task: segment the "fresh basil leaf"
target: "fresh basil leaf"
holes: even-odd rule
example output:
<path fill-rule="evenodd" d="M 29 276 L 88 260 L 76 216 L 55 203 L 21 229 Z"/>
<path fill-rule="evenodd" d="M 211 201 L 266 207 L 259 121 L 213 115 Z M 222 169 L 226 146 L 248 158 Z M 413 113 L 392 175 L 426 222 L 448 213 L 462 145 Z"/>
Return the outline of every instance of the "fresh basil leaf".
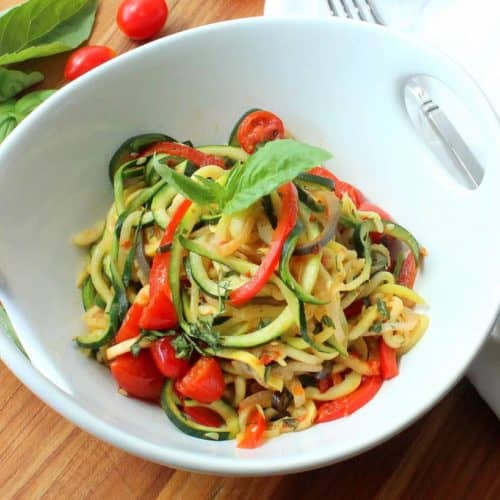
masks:
<path fill-rule="evenodd" d="M 0 67 L 0 102 L 3 102 L 44 79 L 43 73 L 37 72 L 26 73 L 22 71 L 12 70 Z"/>
<path fill-rule="evenodd" d="M 322 149 L 305 144 L 289 139 L 270 141 L 261 147 L 241 166 L 235 167 L 229 177 L 226 187 L 226 202 L 224 208 L 224 213 L 231 214 L 241 211 L 287 182 L 292 180 L 301 173 L 331 158 L 331 154 Z"/>
<path fill-rule="evenodd" d="M 388 319 L 390 316 L 386 303 L 382 299 L 378 298 L 377 299 L 376 303 L 378 312 L 379 312 L 383 319 Z"/>
<path fill-rule="evenodd" d="M 0 114 L 0 144 L 8 136 L 17 125 L 17 120 L 14 114 L 9 112 L 9 113 Z"/>
<path fill-rule="evenodd" d="M 55 54 L 70 50 L 78 46 L 88 38 L 93 27 L 97 5 L 97 0 L 30 0 L 11 9 L 0 17 L 0 64 L 4 65 Z"/>
<path fill-rule="evenodd" d="M 194 176 L 190 178 L 176 172 L 153 157 L 153 167 L 160 176 L 171 185 L 173 186 L 185 197 L 200 205 L 204 205 L 217 202 L 219 199 L 221 187 L 214 182 Z"/>
<path fill-rule="evenodd" d="M 0 105 L 0 144 L 21 121 L 42 102 L 55 92 L 54 90 L 43 90 L 29 93 L 17 101 L 14 99 L 10 99 Z"/>
<path fill-rule="evenodd" d="M 19 118 L 19 123 L 23 119 L 50 96 L 55 93 L 55 90 L 42 90 L 38 91 L 35 91 L 27 94 L 21 98 L 16 102 L 14 111 Z"/>

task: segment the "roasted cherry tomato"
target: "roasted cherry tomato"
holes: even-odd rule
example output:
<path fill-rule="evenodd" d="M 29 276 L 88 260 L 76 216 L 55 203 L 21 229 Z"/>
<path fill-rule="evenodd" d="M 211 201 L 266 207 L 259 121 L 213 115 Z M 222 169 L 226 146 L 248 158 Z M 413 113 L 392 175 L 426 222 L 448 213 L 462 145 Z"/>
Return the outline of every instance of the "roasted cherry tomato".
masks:
<path fill-rule="evenodd" d="M 116 19 L 118 25 L 121 31 L 130 38 L 134 40 L 145 40 L 153 37 L 159 33 L 165 24 L 168 16 L 168 7 L 165 0 L 123 0 L 118 9 Z"/>
<path fill-rule="evenodd" d="M 259 110 L 248 114 L 242 121 L 238 128 L 237 139 L 241 146 L 247 153 L 252 154 L 259 144 L 276 139 L 282 139 L 284 136 L 284 125 L 280 118 L 270 112 Z"/>
<path fill-rule="evenodd" d="M 182 396 L 196 400 L 203 403 L 211 403 L 221 398 L 224 392 L 225 386 L 223 374 L 219 364 L 215 358 L 201 357 L 191 368 L 185 376 L 176 383 L 176 388 Z"/>
<path fill-rule="evenodd" d="M 249 415 L 244 433 L 242 437 L 238 442 L 237 447 L 242 448 L 252 449 L 261 445 L 264 439 L 264 433 L 266 429 L 266 419 L 256 407 Z"/>
<path fill-rule="evenodd" d="M 173 337 L 165 337 L 151 344 L 150 351 L 157 368 L 165 377 L 177 379 L 182 377 L 190 370 L 190 363 L 186 360 L 177 358 L 175 349 L 172 345 Z"/>
<path fill-rule="evenodd" d="M 64 73 L 65 80 L 71 81 L 79 77 L 85 73 L 115 57 L 117 53 L 112 49 L 105 46 L 84 46 L 71 54 L 66 63 Z"/>
<path fill-rule="evenodd" d="M 164 381 L 164 377 L 157 368 L 148 350 L 143 348 L 136 358 L 130 353 L 124 354 L 111 361 L 110 366 L 112 374 L 120 388 L 124 390 L 131 396 L 138 398 L 157 401 L 160 396 Z"/>

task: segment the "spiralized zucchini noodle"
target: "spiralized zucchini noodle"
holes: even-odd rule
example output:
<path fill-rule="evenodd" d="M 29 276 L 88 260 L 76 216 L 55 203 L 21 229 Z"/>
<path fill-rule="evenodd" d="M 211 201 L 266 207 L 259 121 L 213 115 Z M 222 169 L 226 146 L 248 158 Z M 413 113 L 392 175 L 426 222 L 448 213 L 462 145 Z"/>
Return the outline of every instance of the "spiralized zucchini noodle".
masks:
<path fill-rule="evenodd" d="M 115 199 L 101 223 L 74 236 L 74 243 L 88 250 L 87 259 L 78 279 L 85 311 L 83 319 L 87 332 L 76 338 L 77 346 L 88 356 L 109 367 L 122 394 L 159 402 L 170 420 L 184 432 L 195 437 L 214 440 L 237 439 L 238 446 L 252 449 L 270 438 L 349 415 L 371 401 L 384 382 L 398 375 L 400 357 L 413 348 L 428 328 L 429 319 L 415 308 L 425 302 L 412 288 L 424 251 L 414 237 L 382 210 L 367 201 L 359 190 L 317 165 L 330 156 L 323 150 L 292 140 L 275 114 L 253 109 L 237 121 L 227 145 L 197 147 L 162 134 L 146 134 L 126 140 L 111 159 L 109 170 Z"/>

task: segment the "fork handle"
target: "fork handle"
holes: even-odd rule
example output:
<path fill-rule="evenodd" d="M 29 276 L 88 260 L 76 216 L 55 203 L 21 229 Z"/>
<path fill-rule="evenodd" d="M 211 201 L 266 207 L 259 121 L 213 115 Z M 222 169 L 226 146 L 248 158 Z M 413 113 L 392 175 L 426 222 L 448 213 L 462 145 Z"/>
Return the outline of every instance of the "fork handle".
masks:
<path fill-rule="evenodd" d="M 479 186 L 484 176 L 484 172 L 482 167 L 459 133 L 443 111 L 436 105 L 432 102 L 433 106 L 427 107 L 423 106 L 423 112 L 435 132 L 443 143 L 450 156 L 459 168 L 470 187 L 474 189 Z"/>

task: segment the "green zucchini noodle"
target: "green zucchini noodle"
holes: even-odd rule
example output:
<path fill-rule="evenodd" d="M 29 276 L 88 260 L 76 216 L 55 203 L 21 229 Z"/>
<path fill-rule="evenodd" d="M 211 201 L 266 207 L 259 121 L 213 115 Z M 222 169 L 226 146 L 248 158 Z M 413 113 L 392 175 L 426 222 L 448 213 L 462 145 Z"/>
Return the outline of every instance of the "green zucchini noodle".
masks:
<path fill-rule="evenodd" d="M 320 174 L 292 178 L 298 213 L 283 241 L 268 277 L 256 287 L 250 298 L 241 304 L 233 300 L 233 292 L 251 286 L 276 244 L 282 222 L 292 210 L 280 187 L 235 213 L 224 211 L 222 202 L 193 202 L 176 223 L 187 197 L 165 173 L 165 168 L 176 172 L 181 179 L 203 186 L 217 184 L 219 190 L 226 190 L 233 169 L 244 167 L 250 155 L 240 147 L 233 132 L 229 145 L 190 148 L 158 133 L 150 144 L 147 134 L 130 139 L 117 151 L 110 165 L 115 197 L 103 222 L 74 236 L 73 242 L 87 251 L 84 267 L 78 278 L 85 312 L 82 318 L 87 331 L 75 340 L 84 353 L 111 368 L 126 357 L 132 362 L 167 336 L 176 356 L 194 364 L 199 357 L 215 358 L 224 378 L 224 391 L 216 401 L 197 401 L 191 396 L 183 398 L 167 376 L 161 394 L 161 403 L 170 420 L 180 429 L 196 437 L 215 440 L 237 438 L 240 443 L 255 423 L 256 414 L 266 423 L 261 439 L 270 439 L 289 432 L 300 431 L 320 422 L 329 402 L 335 402 L 347 415 L 358 408 L 350 408 L 349 395 L 360 394 L 368 382 L 391 378 L 384 351 L 397 360 L 414 347 L 425 332 L 430 320 L 415 307 L 425 302 L 406 280 L 408 271 L 395 263 L 416 256 L 417 267 L 420 248 L 411 234 L 397 224 L 382 219 L 376 209 L 360 207 L 350 191 L 340 192 L 337 183 L 334 190 Z M 163 282 L 177 315 L 177 324 L 167 327 L 141 328 L 145 313 L 160 285 L 155 283 L 162 254 L 171 256 Z M 220 426 L 197 420 L 191 410 L 197 406 L 221 421 Z M 160 149 L 146 160 L 138 154 L 158 142 L 171 144 L 172 154 Z M 195 154 L 215 161 L 198 167 Z M 121 384 L 120 393 L 141 397 Z M 131 320 L 133 306 L 140 312 L 141 319 Z M 190 151 L 187 155 L 175 152 L 181 146 Z M 172 225 L 171 240 L 164 239 Z"/>

